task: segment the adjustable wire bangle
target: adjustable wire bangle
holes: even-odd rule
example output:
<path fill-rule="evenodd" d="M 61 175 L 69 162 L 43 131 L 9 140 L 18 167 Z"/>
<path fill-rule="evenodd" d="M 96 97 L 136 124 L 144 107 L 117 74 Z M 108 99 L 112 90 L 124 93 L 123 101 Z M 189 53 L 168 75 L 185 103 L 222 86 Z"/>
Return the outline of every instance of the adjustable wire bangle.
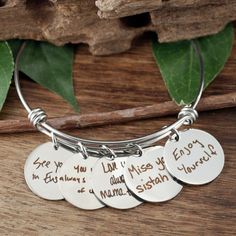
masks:
<path fill-rule="evenodd" d="M 31 123 L 41 132 L 51 137 L 55 148 L 62 147 L 73 152 L 80 152 L 86 158 L 89 156 L 99 157 L 108 156 L 112 158 L 134 155 L 140 155 L 142 151 L 142 148 L 146 148 L 151 146 L 158 141 L 166 137 L 184 125 L 189 125 L 194 123 L 198 117 L 196 109 L 202 95 L 204 88 L 204 65 L 202 56 L 199 48 L 196 42 L 192 40 L 192 45 L 195 51 L 199 61 L 199 67 L 200 73 L 198 93 L 194 102 L 182 108 L 178 115 L 178 119 L 174 123 L 164 127 L 160 130 L 148 135 L 139 138 L 117 141 L 105 141 L 84 139 L 66 134 L 54 128 L 54 127 L 47 123 L 47 114 L 40 108 L 36 108 L 32 109 L 26 101 L 23 95 L 20 84 L 19 77 L 19 64 L 20 58 L 27 43 L 23 43 L 16 57 L 14 79 L 17 92 L 20 99 L 24 107 L 28 113 L 28 117 Z"/>

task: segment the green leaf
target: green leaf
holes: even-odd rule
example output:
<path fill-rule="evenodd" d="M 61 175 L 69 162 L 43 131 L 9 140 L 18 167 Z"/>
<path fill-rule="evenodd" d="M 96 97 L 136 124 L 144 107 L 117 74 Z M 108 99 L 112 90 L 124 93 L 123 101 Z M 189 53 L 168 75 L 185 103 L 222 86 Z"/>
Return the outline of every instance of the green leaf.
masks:
<path fill-rule="evenodd" d="M 14 39 L 10 39 L 12 40 L 8 40 L 7 42 L 10 47 L 12 51 L 12 53 L 15 59 L 17 54 L 17 53 L 23 41 L 22 40 Z"/>
<path fill-rule="evenodd" d="M 199 60 L 193 47 L 191 41 L 183 41 L 172 43 L 158 43 L 155 38 L 153 41 L 153 50 L 156 61 L 160 68 L 161 73 L 170 95 L 175 102 L 180 105 L 184 105 L 189 104 L 194 101 L 194 100 L 197 95 L 199 84 Z M 213 81 L 223 68 L 231 52 L 234 39 L 234 29 L 232 24 L 228 24 L 225 29 L 216 35 L 200 38 L 195 40 L 199 45 L 204 60 L 205 72 L 205 88 Z"/>
<path fill-rule="evenodd" d="M 4 103 L 7 96 L 8 92 L 11 82 L 13 72 L 14 68 L 14 61 L 12 53 L 10 48 L 7 43 L 8 42 L 0 42 L 0 111 L 2 108 Z"/>
<path fill-rule="evenodd" d="M 68 45 L 62 47 L 58 47 L 48 43 L 44 42 L 29 41 L 26 46 L 21 57 L 19 66 L 20 70 L 36 82 L 43 86 L 51 91 L 56 93 L 62 97 L 71 104 L 72 107 L 77 111 L 79 111 L 78 103 L 74 94 L 73 81 L 72 74 L 74 55 L 74 50 L 72 46 Z M 19 47 L 19 41 L 11 41 L 11 46 L 14 53 Z"/>

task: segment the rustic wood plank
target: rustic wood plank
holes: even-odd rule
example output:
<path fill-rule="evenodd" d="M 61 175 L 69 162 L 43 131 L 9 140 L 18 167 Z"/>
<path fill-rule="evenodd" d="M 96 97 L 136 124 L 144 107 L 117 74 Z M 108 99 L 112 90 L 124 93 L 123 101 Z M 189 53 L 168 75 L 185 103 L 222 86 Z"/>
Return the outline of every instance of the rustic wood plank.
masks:
<path fill-rule="evenodd" d="M 98 126 L 118 124 L 150 118 L 154 118 L 161 117 L 169 115 L 177 115 L 180 111 L 180 107 L 177 106 L 175 102 L 171 101 L 166 101 L 168 102 L 159 103 L 147 106 L 138 107 L 120 110 L 110 111 L 112 112 L 93 113 L 81 115 L 72 115 L 47 119 L 48 124 L 59 130 L 66 130 L 76 128 L 96 127 Z M 220 95 L 210 96 L 202 98 L 197 108 L 198 112 L 214 110 L 236 107 L 236 92 Z M 5 133 L 20 133 L 31 132 L 33 131 L 38 132 L 38 130 L 31 124 L 27 118 L 23 119 L 0 120 L 0 134 Z"/>
<path fill-rule="evenodd" d="M 92 212 L 80 210 L 63 201 L 56 202 L 46 201 L 34 196 L 27 187 L 24 181 L 23 170 L 25 159 L 35 146 L 49 140 L 44 135 L 37 133 L 13 134 L 5 134 L 0 136 L 0 235 L 136 235 L 234 235 L 236 231 L 235 221 L 236 217 L 236 188 L 235 184 L 236 174 L 235 143 L 236 131 L 235 127 L 236 121 L 236 109 L 227 109 L 219 111 L 202 112 L 198 121 L 194 127 L 208 131 L 216 137 L 223 145 L 226 156 L 226 164 L 223 172 L 218 179 L 209 185 L 198 187 L 185 187 L 182 193 L 176 198 L 168 203 L 158 204 L 150 204 L 146 203 L 132 210 L 123 211 L 107 208 Z M 150 105 L 154 103 L 168 101 L 169 97 L 155 63 L 151 52 L 150 43 L 146 38 L 135 42 L 135 47 L 127 53 L 108 57 L 94 57 L 89 54 L 86 47 L 80 47 L 76 56 L 74 72 L 76 92 L 81 108 L 81 114 L 87 114 L 94 112 L 105 112 L 139 106 Z M 79 130 L 73 129 L 71 133 L 82 137 L 100 139 L 123 139 L 137 137 L 151 132 L 175 120 L 175 117 L 163 117 L 163 118 L 132 122 L 124 125 L 117 125 L 83 129 Z M 54 117 L 73 114 L 72 109 L 60 98 L 28 80 L 24 80 L 23 87 L 28 101 L 36 107 L 41 106 L 49 112 L 50 117 Z M 236 81 L 235 76 L 236 50 L 234 46 L 234 52 L 222 73 L 203 95 L 205 96 L 229 93 L 235 92 Z M 18 100 L 13 85 L 3 111 L 0 115 L 0 119 L 25 118 L 26 113 Z"/>
<path fill-rule="evenodd" d="M 171 0 L 167 1 L 163 0 L 129 0 L 131 1 L 123 0 L 96 0 L 95 4 L 99 8 L 99 12 L 98 13 L 101 17 L 108 18 L 118 18 L 142 13 L 149 12 L 163 8 L 171 9 L 172 8 L 176 8 L 176 9 L 180 8 L 196 7 L 209 6 L 209 5 L 213 8 L 216 6 L 223 6 L 223 8 L 225 3 L 226 5 L 226 0 L 213 1 L 215 0 L 190 0 L 186 1 L 178 0 Z M 234 1 L 230 2 L 228 0 L 227 4 L 231 5 L 230 4 L 234 3 Z"/>
<path fill-rule="evenodd" d="M 97 55 L 105 55 L 117 53 L 125 51 L 131 48 L 133 40 L 148 31 L 157 32 L 160 42 L 175 41 L 182 39 L 189 39 L 219 32 L 227 23 L 236 19 L 236 0 L 225 1 L 221 0 L 216 2 L 199 0 L 195 1 L 184 1 L 180 0 L 168 1 L 164 1 L 157 10 L 150 13 L 146 7 L 149 6 L 150 2 L 138 0 L 138 5 L 144 14 L 136 15 L 135 1 L 120 1 L 127 7 L 112 11 L 110 18 L 113 19 L 101 19 L 97 14 L 98 9 L 95 5 L 95 0 L 80 1 L 76 0 L 63 0 L 59 1 L 37 0 L 8 0 L 1 2 L 0 9 L 0 40 L 17 38 L 22 39 L 30 39 L 48 41 L 55 44 L 60 45 L 67 43 L 84 43 L 88 45 L 91 53 Z M 124 15 L 128 16 L 125 18 L 118 18 Z M 155 3 L 161 1 L 150 1 Z M 113 5 L 118 3 L 113 1 Z M 104 16 L 101 12 L 99 16 Z M 127 13 L 127 8 L 130 13 Z M 115 14 L 115 19 L 112 13 Z"/>

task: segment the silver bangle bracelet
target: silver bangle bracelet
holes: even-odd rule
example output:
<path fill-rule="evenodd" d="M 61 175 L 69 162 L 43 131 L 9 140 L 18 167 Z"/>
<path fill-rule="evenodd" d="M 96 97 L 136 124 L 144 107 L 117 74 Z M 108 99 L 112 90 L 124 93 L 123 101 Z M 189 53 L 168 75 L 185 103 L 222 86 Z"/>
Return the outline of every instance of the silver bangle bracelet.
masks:
<path fill-rule="evenodd" d="M 41 132 L 52 138 L 55 148 L 62 147 L 70 151 L 82 153 L 84 157 L 92 156 L 99 157 L 108 156 L 112 158 L 139 154 L 142 149 L 151 146 L 158 141 L 177 131 L 182 126 L 192 124 L 197 119 L 198 115 L 197 111 L 195 110 L 201 98 L 204 88 L 204 64 L 200 49 L 195 41 L 192 40 L 192 45 L 199 60 L 199 67 L 200 73 L 198 94 L 194 102 L 191 104 L 182 108 L 178 115 L 178 119 L 174 123 L 167 126 L 156 132 L 139 138 L 117 141 L 104 141 L 83 139 L 66 134 L 56 129 L 47 123 L 47 114 L 40 108 L 32 109 L 26 101 L 23 95 L 20 84 L 19 77 L 19 61 L 26 45 L 25 41 L 22 45 L 17 55 L 15 64 L 14 77 L 15 84 L 18 95 L 24 107 L 28 113 L 28 117 L 32 124 Z"/>

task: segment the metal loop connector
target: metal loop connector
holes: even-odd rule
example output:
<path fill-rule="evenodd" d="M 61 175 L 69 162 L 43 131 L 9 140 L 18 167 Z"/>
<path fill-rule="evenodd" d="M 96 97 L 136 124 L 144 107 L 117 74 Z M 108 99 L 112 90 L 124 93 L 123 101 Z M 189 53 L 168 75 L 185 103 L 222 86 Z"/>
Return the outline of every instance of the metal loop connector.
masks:
<path fill-rule="evenodd" d="M 185 106 L 187 107 L 182 108 L 178 115 L 179 120 L 180 119 L 186 117 L 186 122 L 185 120 L 184 125 L 191 125 L 196 121 L 199 116 L 197 111 L 194 109 L 190 107 L 189 107 Z"/>
<path fill-rule="evenodd" d="M 33 125 L 34 126 L 37 128 L 37 126 L 44 122 L 46 122 L 47 118 L 47 116 L 45 112 L 46 111 L 44 111 L 40 108 L 36 108 L 29 112 L 28 117 L 28 118 Z"/>
<path fill-rule="evenodd" d="M 57 150 L 59 149 L 59 145 L 56 135 L 52 132 L 51 136 L 54 149 Z"/>
<path fill-rule="evenodd" d="M 179 141 L 180 137 L 179 133 L 177 129 L 172 129 L 171 132 L 170 137 L 169 135 L 170 139 L 171 140 L 175 140 L 177 143 Z"/>
<path fill-rule="evenodd" d="M 131 143 L 127 145 L 128 146 L 126 147 L 131 149 L 130 152 L 128 150 L 127 152 L 131 154 L 136 155 L 139 157 L 141 157 L 143 154 L 143 149 L 140 145 Z M 135 149 L 135 151 L 132 150 Z"/>
<path fill-rule="evenodd" d="M 78 148 L 78 152 L 79 152 L 83 155 L 84 159 L 87 159 L 89 157 L 86 147 L 80 142 L 77 143 Z"/>
<path fill-rule="evenodd" d="M 106 145 L 102 145 L 101 148 L 100 153 L 104 158 L 104 156 L 109 160 L 113 161 L 117 156 L 113 150 L 107 146 Z"/>

